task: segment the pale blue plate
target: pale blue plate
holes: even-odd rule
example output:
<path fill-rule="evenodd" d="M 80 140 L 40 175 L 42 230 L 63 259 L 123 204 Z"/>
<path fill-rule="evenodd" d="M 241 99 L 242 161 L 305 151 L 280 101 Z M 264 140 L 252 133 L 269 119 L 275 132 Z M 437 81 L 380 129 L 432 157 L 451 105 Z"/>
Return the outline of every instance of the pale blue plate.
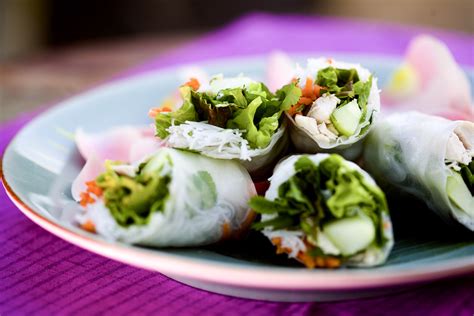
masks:
<path fill-rule="evenodd" d="M 474 235 L 447 226 L 420 204 L 407 204 L 391 205 L 395 228 L 396 244 L 385 266 L 367 269 L 309 270 L 275 255 L 267 242 L 256 234 L 252 234 L 247 241 L 197 249 L 150 249 L 109 242 L 97 236 L 84 231 L 71 224 L 68 208 L 74 204 L 70 194 L 70 184 L 83 165 L 73 142 L 65 135 L 79 127 L 89 132 L 100 132 L 113 126 L 151 123 L 146 114 L 149 108 L 158 104 L 182 83 L 177 73 L 178 67 L 142 74 L 104 85 L 61 103 L 29 123 L 15 138 L 7 149 L 3 158 L 3 182 L 12 201 L 32 220 L 54 234 L 79 246 L 102 255 L 136 266 L 160 272 L 189 285 L 220 293 L 249 298 L 286 301 L 329 300 L 367 296 L 400 289 L 402 285 L 416 284 L 448 277 L 474 273 Z M 256 78 L 262 78 L 266 59 L 259 57 L 208 62 L 202 65 L 210 74 L 221 73 L 232 75 L 243 73 Z M 335 58 L 358 62 L 374 71 L 379 78 L 380 87 L 384 85 L 390 73 L 400 61 L 377 56 L 332 54 Z M 474 86 L 474 72 L 468 70 L 471 86 Z M 58 207 L 58 203 L 66 207 Z"/>

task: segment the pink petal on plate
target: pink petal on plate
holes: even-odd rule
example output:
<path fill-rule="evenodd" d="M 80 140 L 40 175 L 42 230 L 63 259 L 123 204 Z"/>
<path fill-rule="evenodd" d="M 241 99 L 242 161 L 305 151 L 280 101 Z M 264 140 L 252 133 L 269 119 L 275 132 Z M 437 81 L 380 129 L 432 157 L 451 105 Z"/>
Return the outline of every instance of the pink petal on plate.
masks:
<path fill-rule="evenodd" d="M 382 90 L 382 105 L 389 105 L 388 111 L 398 111 L 415 110 L 426 113 L 440 115 L 449 118 L 472 120 L 474 119 L 474 107 L 471 96 L 470 84 L 464 72 L 456 62 L 449 49 L 445 44 L 433 37 L 425 35 L 421 35 L 413 39 L 410 44 L 405 55 L 404 66 L 412 71 L 415 77 L 416 87 L 409 94 L 404 95 L 389 88 Z"/>
<path fill-rule="evenodd" d="M 152 127 L 140 127 L 124 126 L 122 127 L 117 127 L 101 133 L 87 133 L 80 129 L 77 130 L 75 136 L 76 144 L 82 156 L 87 160 L 93 157 L 101 161 L 110 160 L 117 160 L 125 162 L 129 162 L 130 151 L 134 143 L 144 138 L 154 138 L 154 133 Z"/>
<path fill-rule="evenodd" d="M 164 143 L 156 138 L 153 126 L 142 126 L 138 127 L 128 126 L 120 126 L 101 133 L 86 133 L 82 129 L 78 129 L 75 136 L 76 144 L 81 154 L 86 161 L 83 168 L 72 184 L 71 191 L 73 197 L 76 201 L 80 200 L 80 193 L 85 192 L 87 188 L 85 183 L 94 179 L 105 170 L 105 160 L 115 160 L 130 163 L 139 161 L 158 150 Z"/>
<path fill-rule="evenodd" d="M 276 51 L 277 52 L 272 52 L 268 58 L 266 73 L 266 82 L 270 91 L 274 92 L 283 86 L 291 82 L 295 75 L 295 64 L 288 55 L 282 52 Z"/>
<path fill-rule="evenodd" d="M 131 146 L 129 154 L 129 158 L 128 162 L 134 162 L 139 161 L 152 154 L 158 150 L 159 148 L 164 146 L 164 143 L 160 141 L 155 138 L 143 138 L 138 140 Z"/>
<path fill-rule="evenodd" d="M 104 161 L 100 160 L 93 156 L 87 160 L 84 166 L 78 175 L 73 182 L 71 188 L 71 194 L 75 201 L 80 201 L 80 192 L 85 192 L 87 188 L 85 183 L 94 179 L 101 173 L 105 170 Z"/>

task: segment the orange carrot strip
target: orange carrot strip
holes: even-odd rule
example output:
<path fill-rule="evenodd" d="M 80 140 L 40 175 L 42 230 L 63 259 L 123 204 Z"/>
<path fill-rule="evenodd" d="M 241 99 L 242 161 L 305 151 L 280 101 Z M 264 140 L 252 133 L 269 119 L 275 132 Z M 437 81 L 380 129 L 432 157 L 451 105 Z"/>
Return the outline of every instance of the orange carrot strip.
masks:
<path fill-rule="evenodd" d="M 316 84 L 315 86 L 314 84 L 313 92 L 316 98 L 319 98 L 320 96 L 320 91 L 322 87 Z"/>
<path fill-rule="evenodd" d="M 290 107 L 289 111 L 288 109 L 288 114 L 291 116 L 293 116 L 301 112 L 300 110 L 301 106 L 302 105 L 298 103 Z"/>
<path fill-rule="evenodd" d="M 103 191 L 97 184 L 95 181 L 88 181 L 90 182 L 86 182 L 87 190 L 88 192 L 92 193 L 97 196 L 99 197 L 102 195 Z"/>
<path fill-rule="evenodd" d="M 190 87 L 195 91 L 197 91 L 199 89 L 200 85 L 199 81 L 195 78 L 191 77 L 189 81 L 184 84 L 185 86 L 189 86 Z"/>
<path fill-rule="evenodd" d="M 302 96 L 307 97 L 311 97 L 313 90 L 313 83 L 312 79 L 308 77 L 306 80 L 306 82 L 304 88 L 302 90 Z"/>
<path fill-rule="evenodd" d="M 231 228 L 228 222 L 225 222 L 222 226 L 222 235 L 221 240 L 223 240 L 228 239 L 231 235 Z"/>
<path fill-rule="evenodd" d="M 148 116 L 152 118 L 155 118 L 158 113 L 165 112 L 170 112 L 173 110 L 170 107 L 165 105 L 166 106 L 159 107 L 155 107 L 150 109 L 148 113 Z"/>
<path fill-rule="evenodd" d="M 307 97 L 300 97 L 299 102 L 301 104 L 307 105 L 311 105 L 313 102 L 313 100 L 311 98 Z"/>
<path fill-rule="evenodd" d="M 87 220 L 86 222 L 81 225 L 81 228 L 92 233 L 94 233 L 96 232 L 95 225 L 91 220 Z"/>
<path fill-rule="evenodd" d="M 88 192 L 81 192 L 80 195 L 81 199 L 80 201 L 80 205 L 84 207 L 88 204 L 94 203 L 95 201 L 96 200 L 92 198 Z"/>

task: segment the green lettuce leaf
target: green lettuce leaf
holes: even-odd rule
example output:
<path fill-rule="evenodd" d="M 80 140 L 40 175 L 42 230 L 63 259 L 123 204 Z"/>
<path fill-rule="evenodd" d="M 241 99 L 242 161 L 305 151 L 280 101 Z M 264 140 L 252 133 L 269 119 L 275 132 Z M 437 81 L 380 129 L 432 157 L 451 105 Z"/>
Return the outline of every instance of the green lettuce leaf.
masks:
<path fill-rule="evenodd" d="M 361 122 L 365 120 L 367 113 L 367 108 L 368 100 L 370 93 L 372 85 L 372 77 L 371 75 L 367 81 L 363 83 L 363 82 L 359 81 L 354 84 L 354 92 L 357 99 L 358 104 L 362 111 L 362 113 Z"/>
<path fill-rule="evenodd" d="M 337 86 L 338 80 L 337 72 L 336 68 L 332 67 L 328 67 L 318 71 L 316 79 L 316 83 L 321 86 L 327 88 L 326 92 L 334 93 L 339 92 L 340 89 L 338 85 Z"/>
<path fill-rule="evenodd" d="M 166 138 L 169 134 L 167 130 L 172 124 L 179 125 L 187 121 L 198 121 L 198 114 L 196 110 L 194 105 L 191 100 L 192 96 L 192 89 L 187 86 L 183 86 L 179 89 L 183 99 L 183 104 L 178 110 L 171 112 L 164 112 L 160 113 L 155 117 L 156 135 L 162 139 Z"/>
<path fill-rule="evenodd" d="M 224 128 L 235 128 L 243 131 L 243 137 L 248 141 L 251 148 L 265 148 L 270 142 L 272 137 L 278 129 L 281 123 L 281 115 L 299 100 L 302 91 L 293 83 L 283 86 L 274 96 L 262 82 L 252 82 L 245 87 L 225 89 L 221 90 L 216 93 L 206 92 L 197 92 L 186 86 L 180 88 L 184 102 L 182 107 L 176 111 L 168 113 L 160 113 L 155 117 L 157 136 L 163 139 L 168 136 L 167 130 L 171 125 L 173 121 L 176 126 L 187 121 L 206 121 L 210 124 Z"/>
<path fill-rule="evenodd" d="M 163 211 L 165 203 L 169 195 L 168 185 L 171 181 L 170 175 L 160 176 L 159 171 L 152 173 L 146 173 L 142 172 L 133 178 L 123 175 L 117 174 L 109 165 L 104 173 L 98 176 L 96 180 L 97 185 L 103 190 L 103 197 L 105 205 L 109 210 L 111 214 L 119 225 L 125 227 L 132 225 L 144 225 L 148 223 L 153 213 Z"/>
<path fill-rule="evenodd" d="M 469 165 L 461 165 L 461 169 L 460 172 L 463 179 L 471 193 L 474 197 L 474 160 L 472 160 Z"/>
<path fill-rule="evenodd" d="M 296 104 L 301 96 L 301 89 L 297 87 L 295 83 L 290 83 L 277 90 L 276 95 L 281 103 L 280 109 L 283 111 L 287 111 L 288 110 L 295 104 Z"/>
<path fill-rule="evenodd" d="M 200 209 L 209 209 L 215 206 L 217 202 L 217 189 L 214 181 L 211 175 L 206 171 L 198 171 L 197 173 L 193 174 L 188 185 L 188 191 L 190 201 L 199 201 L 200 205 L 199 206 Z"/>
<path fill-rule="evenodd" d="M 268 226 L 275 230 L 274 222 L 278 223 L 278 229 L 286 229 L 290 230 L 301 229 L 311 240 L 316 240 L 317 230 L 322 228 L 324 224 L 336 219 L 356 216 L 361 212 L 369 217 L 377 228 L 375 243 L 380 247 L 386 242 L 381 225 L 381 213 L 389 210 L 383 193 L 378 187 L 367 182 L 363 176 L 357 170 L 353 170 L 346 166 L 343 158 L 336 154 L 332 154 L 317 165 L 306 156 L 299 158 L 295 164 L 295 174 L 278 187 L 278 196 L 275 200 L 271 201 L 261 197 L 255 197 L 250 200 L 249 205 L 256 213 L 276 215 L 269 221 L 264 221 L 254 224 L 253 229 L 262 229 Z"/>
<path fill-rule="evenodd" d="M 338 108 L 350 102 L 354 99 L 357 99 L 358 104 L 362 112 L 361 121 L 365 121 L 367 114 L 367 106 L 373 79 L 371 75 L 366 82 L 361 82 L 356 69 L 343 69 L 335 68 L 331 66 L 320 70 L 316 76 L 316 83 L 322 87 L 322 93 L 328 93 L 333 94 L 343 101 L 338 104 Z"/>

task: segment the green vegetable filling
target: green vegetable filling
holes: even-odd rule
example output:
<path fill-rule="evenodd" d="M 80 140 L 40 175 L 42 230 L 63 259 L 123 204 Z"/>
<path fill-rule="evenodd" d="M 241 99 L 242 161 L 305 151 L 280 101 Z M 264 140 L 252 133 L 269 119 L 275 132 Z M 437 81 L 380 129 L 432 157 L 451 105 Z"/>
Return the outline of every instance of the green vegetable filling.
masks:
<path fill-rule="evenodd" d="M 474 160 L 473 160 L 468 164 L 470 165 L 462 165 L 461 168 L 460 172 L 463 179 L 471 194 L 472 195 L 474 196 Z"/>
<path fill-rule="evenodd" d="M 163 211 L 165 203 L 169 195 L 168 185 L 171 181 L 171 175 L 159 175 L 162 167 L 152 172 L 145 172 L 142 167 L 135 177 L 117 174 L 109 163 L 105 172 L 96 178 L 96 183 L 103 191 L 103 197 L 105 205 L 109 210 L 112 216 L 120 226 L 127 227 L 131 225 L 144 225 L 148 223 L 153 213 Z"/>
<path fill-rule="evenodd" d="M 466 213 L 470 216 L 474 216 L 474 175 L 473 177 L 474 169 L 474 161 L 470 161 L 469 165 L 461 165 L 461 169 L 458 171 L 453 171 L 453 173 L 447 177 L 446 189 L 449 199 L 456 207 L 460 209 Z"/>
<path fill-rule="evenodd" d="M 183 100 L 183 106 L 174 112 L 160 113 L 155 117 L 157 136 L 164 140 L 169 134 L 167 129 L 173 124 L 178 126 L 186 121 L 206 121 L 210 124 L 220 127 L 243 130 L 243 137 L 248 141 L 251 148 L 265 148 L 270 142 L 272 137 L 279 128 L 281 121 L 281 114 L 297 103 L 302 91 L 293 83 L 284 86 L 273 95 L 264 84 L 259 82 L 254 82 L 243 88 L 222 89 L 215 94 L 211 92 L 197 92 L 186 86 L 182 86 L 180 90 Z"/>
<path fill-rule="evenodd" d="M 352 227 L 355 233 L 361 235 L 373 234 L 375 236 L 369 238 L 369 243 L 381 248 L 387 241 L 383 235 L 382 212 L 388 212 L 388 208 L 384 194 L 377 186 L 367 182 L 361 173 L 348 167 L 341 156 L 333 154 L 316 165 L 308 156 L 303 156 L 297 160 L 294 166 L 296 173 L 278 187 L 278 198 L 272 201 L 260 196 L 250 199 L 250 206 L 259 214 L 276 214 L 271 220 L 261 221 L 253 225 L 254 229 L 260 230 L 266 227 L 270 227 L 274 230 L 301 230 L 305 233 L 307 240 L 315 246 L 318 238 L 318 233 L 323 231 L 341 251 L 341 256 L 352 256 L 354 247 L 347 243 L 349 233 L 344 235 L 338 231 L 348 231 Z M 368 226 L 367 222 L 371 223 L 375 230 Z M 321 254 L 319 250 L 311 253 Z"/>
<path fill-rule="evenodd" d="M 321 94 L 328 93 L 333 94 L 341 100 L 337 107 L 342 107 L 356 98 L 362 114 L 360 118 L 360 123 L 365 120 L 367 113 L 367 106 L 373 79 L 371 75 L 366 82 L 360 81 L 357 70 L 355 69 L 344 69 L 336 68 L 331 66 L 318 71 L 316 78 L 316 83 L 320 86 L 322 86 L 321 90 Z"/>

